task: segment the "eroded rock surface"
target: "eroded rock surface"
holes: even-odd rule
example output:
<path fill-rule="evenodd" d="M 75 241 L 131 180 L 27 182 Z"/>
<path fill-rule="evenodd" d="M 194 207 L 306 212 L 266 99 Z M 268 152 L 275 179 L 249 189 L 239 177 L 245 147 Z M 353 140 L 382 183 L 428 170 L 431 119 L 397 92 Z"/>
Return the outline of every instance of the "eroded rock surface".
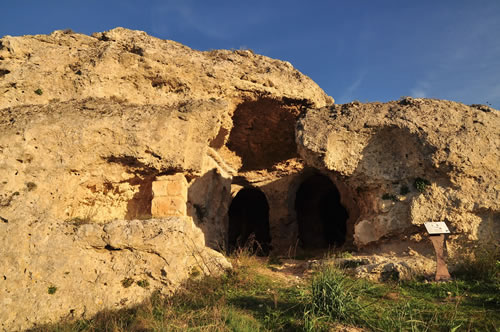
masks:
<path fill-rule="evenodd" d="M 41 324 L 52 318 L 75 318 L 94 314 L 100 310 L 122 307 L 139 303 L 148 297 L 154 289 L 168 294 L 181 284 L 192 272 L 210 274 L 231 268 L 223 256 L 204 246 L 203 233 L 190 221 L 180 218 L 142 220 L 118 220 L 104 224 L 55 221 L 45 220 L 27 225 L 20 225 L 23 221 L 5 224 L 0 235 L 4 256 L 2 260 L 2 328 L 9 330 L 16 330 L 37 323 Z"/>
<path fill-rule="evenodd" d="M 376 243 L 384 239 L 417 242 L 421 241 L 422 225 L 428 221 L 445 221 L 453 232 L 449 237 L 449 254 L 457 253 L 467 242 L 482 241 L 497 241 L 499 237 L 500 221 L 500 141 L 500 114 L 496 110 L 485 107 L 472 107 L 449 101 L 405 98 L 400 101 L 362 104 L 357 102 L 316 110 L 309 110 L 304 118 L 298 122 L 297 140 L 301 155 L 310 163 L 334 173 L 349 188 L 359 208 L 359 215 L 354 223 L 354 241 L 360 247 Z"/>
<path fill-rule="evenodd" d="M 152 37 L 141 31 L 118 28 L 89 36 L 61 31 L 56 31 L 50 35 L 41 35 L 17 37 L 5 36 L 0 41 L 0 90 L 2 94 L 0 108 L 29 104 L 46 104 L 53 100 L 66 101 L 75 99 L 98 98 L 114 98 L 127 103 L 172 105 L 188 100 L 218 98 L 238 104 L 243 96 L 252 97 L 256 94 L 306 100 L 320 106 L 334 102 L 313 81 L 299 72 L 289 63 L 255 54 L 250 51 L 239 51 L 217 50 L 205 52 L 196 51 L 176 42 Z"/>
<path fill-rule="evenodd" d="M 142 32 L 119 28 L 90 36 L 59 31 L 46 35 L 0 38 L 0 305 L 0 326 L 5 330 L 17 330 L 66 318 L 91 317 L 97 310 L 120 308 L 139 302 L 157 289 L 166 294 L 177 288 L 191 273 L 219 273 L 230 266 L 220 252 L 227 252 L 256 238 L 267 243 L 265 251 L 294 258 L 308 250 L 319 253 L 339 245 L 365 254 L 355 273 L 372 278 L 407 278 L 417 273 L 432 274 L 433 252 L 422 226 L 425 221 L 444 221 L 451 227 L 447 250 L 452 255 L 479 243 L 500 239 L 500 156 L 499 112 L 482 105 L 471 107 L 454 102 L 406 98 L 396 102 L 336 105 L 312 80 L 298 72 L 289 63 L 257 55 L 250 51 L 196 51 L 180 44 L 151 37 Z"/>
<path fill-rule="evenodd" d="M 0 304 L 0 327 L 5 330 L 15 330 L 67 318 L 90 317 L 99 310 L 121 308 L 141 301 L 157 289 L 165 293 L 171 292 L 195 270 L 208 274 L 219 273 L 230 266 L 226 259 L 211 247 L 225 252 L 227 235 L 227 212 L 231 201 L 232 181 L 243 167 L 252 173 L 245 179 L 275 179 L 301 168 L 283 166 L 298 158 L 294 141 L 295 120 L 306 106 L 321 107 L 334 103 L 314 82 L 285 62 L 257 55 L 250 51 L 221 51 L 199 52 L 175 42 L 157 39 L 142 32 L 118 28 L 90 36 L 60 31 L 47 35 L 16 37 L 5 36 L 0 41 L 0 214 Z M 280 147 L 273 146 L 273 128 L 280 128 L 282 118 L 287 121 Z M 246 119 L 253 119 L 257 133 L 248 145 L 246 140 L 251 134 Z M 287 149 L 275 157 L 283 145 Z M 267 144 L 269 149 L 260 153 Z"/>

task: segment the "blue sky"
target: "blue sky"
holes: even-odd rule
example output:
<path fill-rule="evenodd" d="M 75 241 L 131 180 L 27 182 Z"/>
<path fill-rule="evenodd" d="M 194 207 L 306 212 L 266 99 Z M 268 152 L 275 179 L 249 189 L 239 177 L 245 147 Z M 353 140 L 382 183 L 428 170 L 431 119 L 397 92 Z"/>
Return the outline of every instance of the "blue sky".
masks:
<path fill-rule="evenodd" d="M 406 96 L 439 98 L 458 101 L 468 104 L 477 103 L 488 104 L 500 110 L 500 0 L 412 0 L 321 0 L 258 0 L 246 1 L 210 0 L 96 1 L 92 0 L 38 1 L 12 0 L 0 2 L 0 35 L 46 34 L 58 29 L 70 28 L 77 32 L 88 34 L 111 29 L 118 26 L 145 31 L 155 37 L 174 40 L 198 50 L 250 48 L 258 53 L 291 62 L 295 67 L 315 81 L 340 104 L 351 101 L 387 101 Z"/>

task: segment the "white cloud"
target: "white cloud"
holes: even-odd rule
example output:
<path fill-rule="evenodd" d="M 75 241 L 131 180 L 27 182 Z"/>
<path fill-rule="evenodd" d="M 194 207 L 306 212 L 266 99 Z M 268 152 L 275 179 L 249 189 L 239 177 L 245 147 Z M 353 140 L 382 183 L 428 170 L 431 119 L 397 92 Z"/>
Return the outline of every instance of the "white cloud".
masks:
<path fill-rule="evenodd" d="M 362 72 L 357 77 L 345 90 L 340 98 L 338 98 L 338 102 L 341 103 L 346 103 L 351 101 L 354 100 L 355 93 L 364 81 L 365 74 L 366 73 Z"/>
<path fill-rule="evenodd" d="M 426 98 L 427 96 L 427 92 L 420 88 L 414 88 L 410 90 L 410 95 L 415 98 Z"/>
<path fill-rule="evenodd" d="M 162 34 L 169 34 L 173 29 L 173 25 L 177 29 L 192 29 L 210 38 L 220 39 L 224 39 L 228 38 L 230 32 L 217 22 L 212 21 L 201 13 L 196 13 L 196 6 L 190 1 L 184 1 L 180 2 L 176 1 L 167 1 L 152 8 L 152 28 L 155 33 Z"/>
<path fill-rule="evenodd" d="M 410 90 L 410 96 L 416 98 L 425 98 L 429 96 L 430 83 L 427 81 L 421 81 L 416 84 L 416 86 L 411 89 Z"/>

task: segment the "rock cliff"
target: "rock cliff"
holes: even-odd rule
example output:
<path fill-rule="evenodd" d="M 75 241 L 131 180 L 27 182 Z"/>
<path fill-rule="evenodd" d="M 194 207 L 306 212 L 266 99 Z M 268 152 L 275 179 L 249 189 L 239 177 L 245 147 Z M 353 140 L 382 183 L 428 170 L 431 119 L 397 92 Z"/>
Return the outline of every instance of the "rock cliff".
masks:
<path fill-rule="evenodd" d="M 288 119 L 286 142 L 293 144 L 296 110 L 306 105 L 321 107 L 334 103 L 315 83 L 285 62 L 254 54 L 250 51 L 221 51 L 198 52 L 175 42 L 157 39 L 142 32 L 118 28 L 91 36 L 60 31 L 47 35 L 16 37 L 5 36 L 0 41 L 0 239 L 1 247 L 0 324 L 3 329 L 14 330 L 66 318 L 88 317 L 105 308 L 118 308 L 140 302 L 156 289 L 168 294 L 193 273 L 217 273 L 231 266 L 222 255 L 204 244 L 217 249 L 223 248 L 227 230 L 227 210 L 231 197 L 231 180 L 242 160 L 234 151 L 242 139 L 234 138 L 233 150 L 226 147 L 236 111 L 262 103 L 270 106 L 261 111 L 275 118 L 274 128 L 278 128 L 282 117 Z M 294 147 L 282 157 L 297 157 Z"/>
<path fill-rule="evenodd" d="M 500 114 L 495 110 L 481 105 L 469 106 L 450 101 L 404 98 L 395 102 L 362 104 L 357 102 L 308 111 L 305 117 L 299 121 L 297 133 L 298 146 L 302 155 L 309 163 L 332 172 L 349 188 L 353 203 L 358 207 L 356 219 L 352 221 L 354 242 L 360 247 L 385 239 L 398 238 L 403 241 L 418 239 L 422 224 L 428 221 L 445 221 L 453 232 L 449 237 L 449 251 L 451 255 L 468 243 L 479 240 L 488 241 L 499 239 L 500 226 L 500 134 L 497 129 L 500 125 Z"/>
<path fill-rule="evenodd" d="M 395 102 L 337 105 L 313 81 L 296 70 L 291 64 L 245 51 L 214 50 L 202 53 L 172 41 L 157 39 L 139 31 L 120 28 L 88 36 L 60 30 L 48 35 L 13 37 L 0 38 L 0 198 L 0 325 L 4 330 L 16 330 L 66 318 L 90 317 L 99 310 L 119 308 L 140 302 L 156 290 L 169 294 L 191 276 L 219 273 L 231 266 L 222 254 L 247 244 L 263 254 L 271 252 L 293 256 L 304 250 L 319 251 L 341 246 L 367 254 L 367 265 L 359 268 L 360 273 L 377 271 L 392 274 L 392 269 L 404 269 L 401 274 L 432 273 L 432 248 L 421 225 L 427 221 L 446 221 L 451 229 L 448 250 L 450 256 L 481 242 L 498 241 L 500 225 L 499 187 L 500 165 L 499 111 L 480 105 L 469 106 L 447 101 L 405 98 Z M 387 264 L 382 255 L 398 255 L 397 264 Z"/>

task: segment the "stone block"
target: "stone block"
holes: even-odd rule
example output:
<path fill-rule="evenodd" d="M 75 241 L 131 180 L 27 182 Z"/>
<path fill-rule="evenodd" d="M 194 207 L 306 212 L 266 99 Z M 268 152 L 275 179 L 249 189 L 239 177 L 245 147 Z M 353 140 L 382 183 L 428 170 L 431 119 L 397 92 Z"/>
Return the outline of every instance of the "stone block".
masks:
<path fill-rule="evenodd" d="M 181 197 L 156 197 L 152 199 L 151 211 L 152 217 L 182 216 L 185 216 L 187 212 L 186 201 Z"/>
<path fill-rule="evenodd" d="M 157 181 L 154 181 L 152 184 L 153 197 L 162 197 L 166 196 L 173 197 L 178 196 L 187 199 L 187 195 L 188 185 L 187 181 L 183 174 L 174 174 L 176 175 L 162 176 L 157 178 Z"/>
<path fill-rule="evenodd" d="M 173 180 L 175 181 L 171 181 L 168 183 L 167 190 L 168 196 L 177 196 L 182 197 L 187 200 L 187 182 L 185 181 Z"/>
<path fill-rule="evenodd" d="M 169 181 L 161 180 L 163 181 L 153 181 L 152 183 L 152 187 L 153 197 L 157 197 L 168 196 L 168 189 L 167 189 Z"/>

